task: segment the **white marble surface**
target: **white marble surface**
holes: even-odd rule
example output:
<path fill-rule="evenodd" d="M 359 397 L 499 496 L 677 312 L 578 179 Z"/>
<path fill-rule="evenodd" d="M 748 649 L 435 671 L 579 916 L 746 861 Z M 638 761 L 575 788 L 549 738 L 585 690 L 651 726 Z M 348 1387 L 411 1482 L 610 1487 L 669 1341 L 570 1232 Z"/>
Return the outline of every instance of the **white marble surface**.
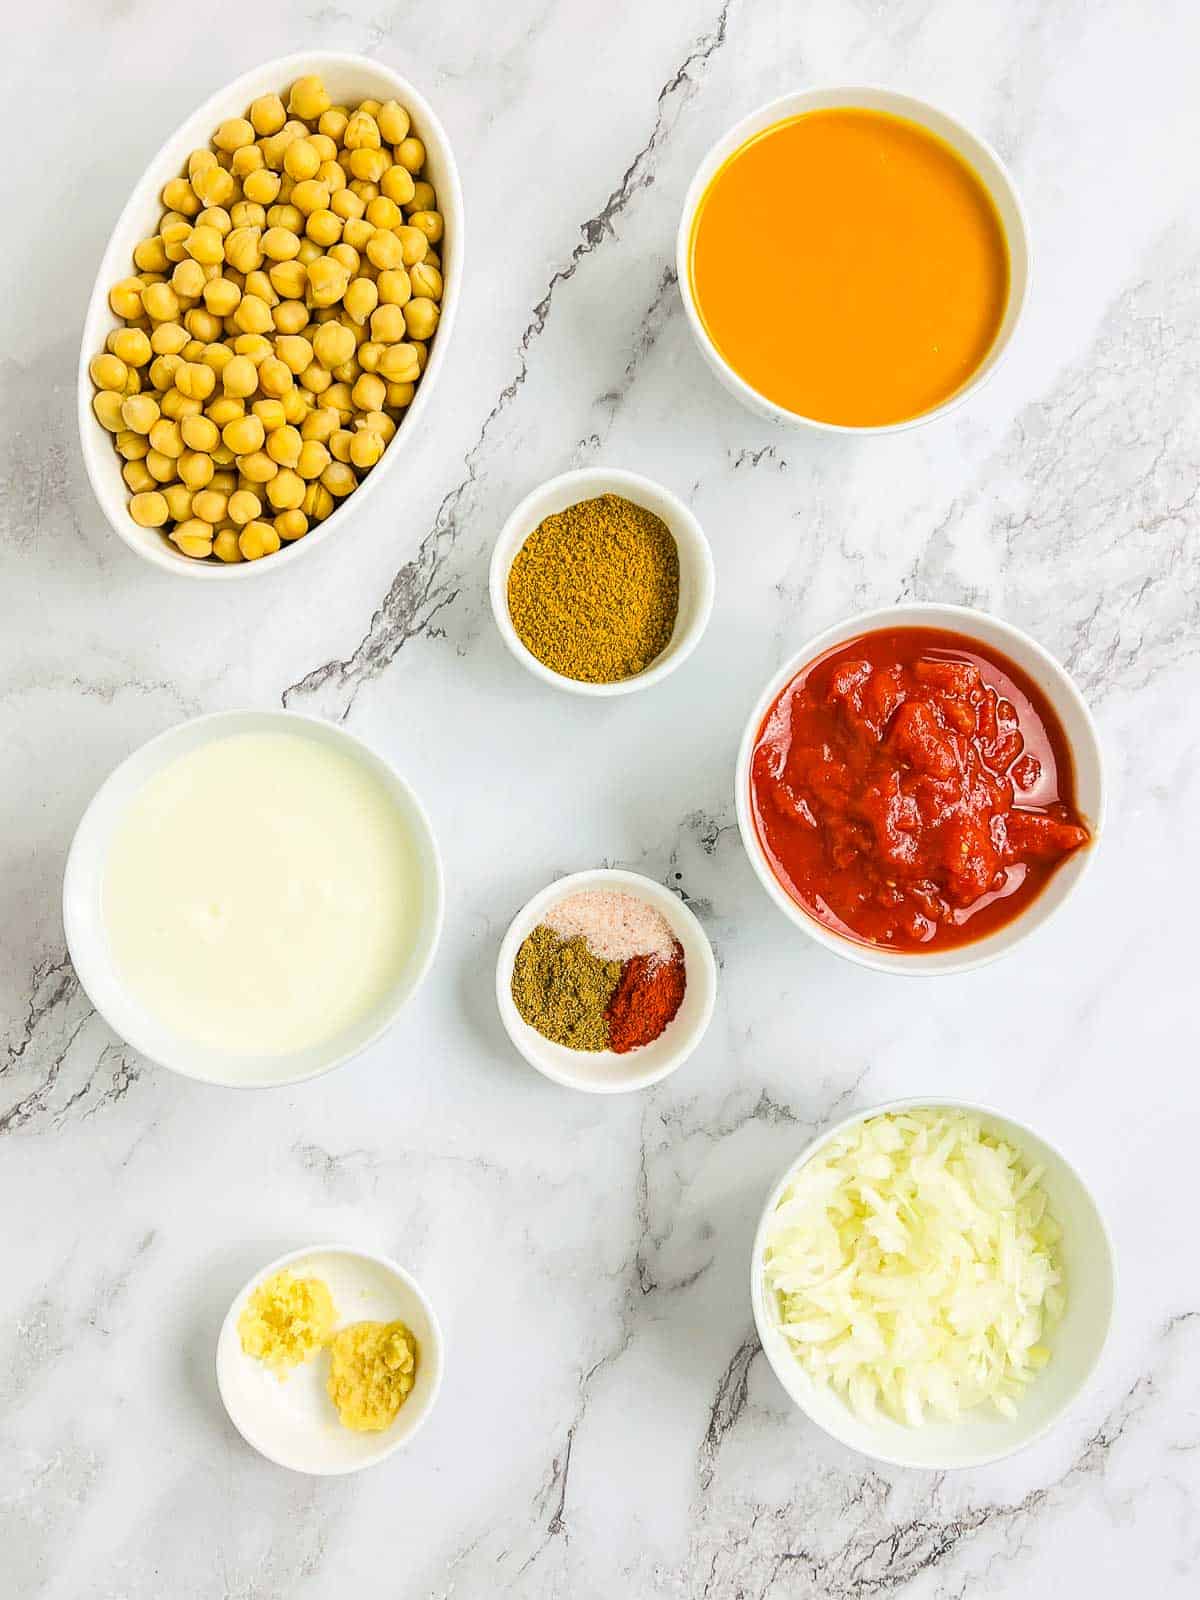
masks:
<path fill-rule="evenodd" d="M 1200 1280 L 1196 1244 L 1195 818 L 1200 801 L 1197 514 L 1200 406 L 1200 103 L 1193 84 L 1200 28 L 1187 2 L 851 3 L 531 4 L 94 5 L 43 0 L 5 34 L 7 279 L 2 318 L 0 940 L 0 1195 L 6 1311 L 0 1331 L 0 1589 L 18 1597 L 562 1596 L 915 1597 L 1195 1595 L 1200 1544 Z M 107 531 L 80 471 L 73 416 L 77 332 L 104 238 L 132 182 L 168 130 L 208 92 L 258 60 L 310 44 L 375 52 L 427 87 L 457 144 L 469 210 L 469 278 L 442 392 L 387 504 L 291 575 L 230 590 L 181 585 L 140 565 Z M 353 1066 L 300 1090 L 238 1095 L 191 1085 L 136 1059 L 88 1010 L 65 956 L 57 899 L 66 845 L 88 797 L 109 768 L 150 734 L 203 709 L 281 704 L 347 720 L 399 762 L 430 806 L 446 852 L 450 913 L 434 976 L 389 1039 Z M 1111 762 L 1112 820 L 1093 874 L 1057 922 L 1006 964 L 930 985 L 888 980 L 835 961 L 788 928 L 754 881 L 732 825 L 730 770 L 743 718 L 767 673 L 807 635 L 850 610 L 910 596 L 974 601 L 1024 625 L 1069 663 L 1096 710 Z M 1045 1442 L 1000 1467 L 938 1478 L 870 1467 L 792 1412 L 753 1339 L 745 1282 L 751 1229 L 769 1178 L 834 1111 L 922 1090 L 977 1096 L 1034 1121 L 1078 1157 L 1108 1210 L 1122 1261 L 1118 1323 L 1094 1393 Z M 945 102 L 1000 146 L 1021 183 L 1035 231 L 1036 292 L 1017 348 L 990 386 L 943 425 L 861 444 L 772 432 L 718 390 L 690 343 L 670 270 L 678 206 L 693 168 L 717 132 L 757 103 L 797 84 L 879 79 Z M 412 1450 L 355 1479 L 316 1482 L 275 1469 L 245 1447 L 224 1418 L 213 1381 L 213 1340 L 232 1290 L 283 1248 L 338 1236 L 385 1249 L 413 1268 L 442 1310 L 449 1374 L 437 1412 Z M 719 601 L 708 637 L 684 670 L 647 695 L 592 705 L 544 691 L 506 656 L 486 612 L 486 552 L 507 510 L 541 477 L 596 459 L 657 475 L 693 505 L 716 551 Z M 662 1089 L 613 1102 L 577 1096 L 535 1077 L 505 1043 L 490 995 L 495 948 L 511 912 L 552 875 L 607 860 L 677 885 L 703 918 L 721 959 L 721 997 L 708 1041 Z"/>

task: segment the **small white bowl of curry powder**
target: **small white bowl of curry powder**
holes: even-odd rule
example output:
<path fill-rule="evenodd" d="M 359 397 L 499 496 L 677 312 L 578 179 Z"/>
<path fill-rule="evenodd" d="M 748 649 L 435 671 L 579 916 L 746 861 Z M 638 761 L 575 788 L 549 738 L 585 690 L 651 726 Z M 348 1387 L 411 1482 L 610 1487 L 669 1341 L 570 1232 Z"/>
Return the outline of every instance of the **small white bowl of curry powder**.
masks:
<path fill-rule="evenodd" d="M 533 675 L 571 693 L 610 697 L 651 686 L 679 667 L 699 642 L 711 614 L 715 585 L 712 552 L 697 519 L 675 495 L 654 481 L 627 471 L 589 467 L 553 478 L 526 497 L 508 518 L 494 547 L 490 572 L 490 597 L 497 625 L 509 650 Z"/>

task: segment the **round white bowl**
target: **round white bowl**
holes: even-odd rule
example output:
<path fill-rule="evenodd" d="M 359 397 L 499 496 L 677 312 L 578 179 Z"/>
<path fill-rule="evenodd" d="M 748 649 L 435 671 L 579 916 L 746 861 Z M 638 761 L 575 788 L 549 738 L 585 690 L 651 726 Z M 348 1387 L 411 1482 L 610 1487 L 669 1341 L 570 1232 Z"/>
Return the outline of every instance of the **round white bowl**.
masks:
<path fill-rule="evenodd" d="M 815 636 L 774 675 L 757 701 L 745 728 L 736 765 L 735 799 L 739 830 L 750 862 L 771 899 L 797 927 L 834 954 L 867 968 L 910 976 L 958 973 L 980 967 L 1010 952 L 1060 908 L 1085 875 L 1099 845 L 1105 814 L 1105 792 L 1099 735 L 1089 709 L 1067 671 L 1031 637 L 1014 626 L 973 608 L 944 604 L 909 603 L 853 616 Z M 926 627 L 960 633 L 1008 656 L 1038 685 L 1059 717 L 1074 759 L 1077 806 L 1091 834 L 1090 844 L 1072 854 L 1059 866 L 1040 894 L 1010 922 L 979 940 L 942 951 L 899 953 L 859 943 L 826 927 L 797 903 L 775 875 L 759 841 L 750 802 L 750 767 L 760 727 L 774 699 L 800 670 L 831 649 L 869 632 L 908 627 Z"/>
<path fill-rule="evenodd" d="M 528 901 L 509 926 L 500 947 L 496 972 L 496 999 L 501 1018 L 512 1043 L 530 1065 L 556 1083 L 594 1094 L 614 1094 L 645 1088 L 666 1078 L 683 1064 L 699 1044 L 711 1020 L 716 995 L 716 968 L 711 946 L 698 920 L 676 895 L 642 874 L 612 869 L 595 869 L 562 877 Z M 522 1019 L 512 998 L 512 976 L 518 949 L 551 907 L 570 894 L 593 889 L 628 892 L 644 900 L 665 917 L 684 951 L 686 987 L 680 1010 L 655 1041 L 626 1053 L 577 1051 L 550 1041 Z"/>
<path fill-rule="evenodd" d="M 99 788 L 80 821 L 67 858 L 63 890 L 63 917 L 68 949 L 78 977 L 94 1008 L 121 1038 L 151 1060 L 187 1077 L 231 1087 L 270 1087 L 301 1082 L 342 1065 L 370 1045 L 389 1028 L 430 968 L 440 935 L 444 897 L 440 858 L 430 822 L 414 792 L 392 766 L 352 733 L 319 719 L 289 712 L 235 711 L 206 715 L 178 725 L 146 743 L 122 762 Z M 316 1047 L 275 1055 L 237 1056 L 180 1036 L 151 1014 L 126 990 L 115 968 L 109 946 L 102 904 L 103 882 L 111 837 L 135 796 L 155 773 L 185 754 L 205 744 L 237 734 L 286 732 L 330 745 L 367 768 L 384 785 L 415 844 L 421 870 L 422 910 L 413 944 L 386 997 L 351 1027 Z"/>
<path fill-rule="evenodd" d="M 222 1326 L 215 1351 L 218 1388 L 229 1417 L 246 1442 L 272 1462 L 292 1470 L 320 1476 L 346 1474 L 375 1464 L 407 1444 L 426 1420 L 438 1396 L 444 1368 L 444 1342 L 433 1306 L 415 1279 L 398 1264 L 383 1256 L 346 1246 L 315 1246 L 282 1256 L 255 1274 L 236 1296 Z M 404 1321 L 417 1340 L 417 1373 L 414 1385 L 392 1424 L 382 1432 L 360 1433 L 343 1427 L 326 1389 L 329 1359 L 323 1351 L 293 1370 L 282 1381 L 260 1361 L 242 1352 L 237 1323 L 250 1295 L 259 1284 L 286 1266 L 299 1276 L 314 1275 L 330 1288 L 340 1327 L 363 1320 Z"/>
<path fill-rule="evenodd" d="M 703 159 L 687 192 L 677 235 L 676 274 L 688 322 L 700 351 L 722 384 L 755 414 L 793 426 L 854 435 L 889 434 L 917 426 L 946 414 L 978 389 L 993 372 L 1013 339 L 1028 297 L 1032 263 L 1027 221 L 1012 177 L 994 149 L 947 112 L 923 100 L 875 84 L 816 88 L 787 94 L 755 110 L 724 134 Z M 808 112 L 837 108 L 855 108 L 886 112 L 918 124 L 948 144 L 974 170 L 990 194 L 1005 230 L 1010 258 L 1009 298 L 1001 324 L 988 354 L 969 380 L 937 407 L 898 422 L 858 427 L 819 421 L 775 404 L 746 382 L 726 361 L 708 335 L 693 298 L 690 265 L 692 232 L 696 211 L 713 177 L 726 160 L 751 138 L 780 122 Z"/>
<path fill-rule="evenodd" d="M 1009 1456 L 1047 1433 L 1085 1390 L 1100 1361 L 1112 1321 L 1116 1280 L 1114 1249 L 1103 1218 L 1083 1178 L 1061 1152 L 1028 1127 L 988 1108 L 955 1099 L 907 1099 L 892 1101 L 849 1116 L 814 1139 L 773 1186 L 755 1236 L 751 1266 L 751 1299 L 759 1339 L 776 1376 L 799 1409 L 832 1437 L 867 1456 L 893 1465 L 940 1470 L 980 1466 Z M 837 1394 L 810 1381 L 780 1330 L 777 1298 L 764 1284 L 763 1255 L 770 1223 L 782 1194 L 796 1172 L 833 1139 L 852 1126 L 885 1113 L 947 1106 L 980 1115 L 985 1129 L 1015 1145 L 1030 1163 L 1045 1166 L 1042 1181 L 1052 1214 L 1064 1230 L 1061 1245 L 1066 1295 L 1065 1315 L 1047 1337 L 1052 1358 L 1019 1399 L 1016 1416 L 1008 1419 L 986 1406 L 956 1422 L 930 1422 L 914 1428 L 884 1417 L 865 1422 Z"/>
<path fill-rule="evenodd" d="M 497 627 L 511 654 L 530 672 L 543 681 L 574 694 L 596 697 L 620 695 L 650 687 L 677 669 L 694 650 L 709 623 L 716 585 L 711 549 L 697 519 L 676 495 L 648 478 L 618 469 L 588 468 L 570 472 L 546 482 L 522 500 L 505 523 L 493 550 L 490 568 L 490 600 Z M 669 527 L 679 550 L 679 603 L 675 627 L 667 646 L 643 673 L 611 683 L 582 682 L 551 670 L 524 646 L 512 623 L 507 600 L 508 579 L 513 562 L 524 543 L 544 519 L 576 503 L 606 494 L 620 495 L 657 515 Z"/>
<path fill-rule="evenodd" d="M 393 473 L 402 450 L 420 426 L 445 363 L 461 293 L 463 272 L 463 202 L 457 166 L 446 133 L 428 101 L 410 82 L 381 63 L 363 56 L 310 50 L 268 62 L 244 74 L 208 99 L 171 135 L 135 186 L 116 224 L 100 264 L 84 324 L 78 373 L 78 422 L 84 461 L 96 497 L 115 533 L 140 556 L 163 570 L 203 582 L 238 582 L 266 572 L 283 572 L 332 535 L 347 537 L 351 521 Z M 111 285 L 133 272 L 132 248 L 153 231 L 162 212 L 160 191 L 167 180 L 180 174 L 192 149 L 206 147 L 220 121 L 244 114 L 251 100 L 264 93 L 282 93 L 295 78 L 309 73 L 321 74 L 334 101 L 395 98 L 411 112 L 414 129 L 427 147 L 427 174 L 435 189 L 446 226 L 440 252 L 444 283 L 443 312 L 416 395 L 378 464 L 330 516 L 302 538 L 264 560 L 231 564 L 196 561 L 181 554 L 159 530 L 140 528 L 127 511 L 129 496 L 111 434 L 100 425 L 92 410 L 93 388 L 87 366 L 118 322 L 107 303 Z"/>

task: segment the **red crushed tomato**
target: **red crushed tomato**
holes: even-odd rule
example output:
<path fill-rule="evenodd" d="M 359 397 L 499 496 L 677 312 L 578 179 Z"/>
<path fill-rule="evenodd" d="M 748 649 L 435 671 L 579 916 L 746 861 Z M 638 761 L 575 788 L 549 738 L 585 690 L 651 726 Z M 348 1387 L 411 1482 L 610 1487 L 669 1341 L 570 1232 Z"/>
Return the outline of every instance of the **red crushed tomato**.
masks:
<path fill-rule="evenodd" d="M 760 842 L 781 885 L 810 915 L 847 938 L 904 952 L 961 945 L 982 937 L 1014 918 L 1040 893 L 1063 858 L 1090 840 L 1075 804 L 1073 763 L 1064 731 L 1046 697 L 1016 664 L 962 635 L 922 627 L 870 633 L 835 648 L 802 670 L 777 697 L 760 727 L 751 765 L 751 801 Z"/>

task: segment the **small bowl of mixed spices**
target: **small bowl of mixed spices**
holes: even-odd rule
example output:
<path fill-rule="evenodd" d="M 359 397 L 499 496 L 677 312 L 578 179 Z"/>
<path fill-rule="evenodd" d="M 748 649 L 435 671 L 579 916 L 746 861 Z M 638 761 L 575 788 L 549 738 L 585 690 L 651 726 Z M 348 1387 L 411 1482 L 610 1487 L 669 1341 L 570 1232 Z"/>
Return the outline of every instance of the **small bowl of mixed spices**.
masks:
<path fill-rule="evenodd" d="M 697 519 L 675 495 L 646 477 L 611 469 L 583 469 L 554 478 L 524 499 L 508 519 L 495 545 L 490 570 L 490 595 L 497 626 L 511 653 L 535 676 L 578 695 L 609 696 L 649 687 L 680 666 L 697 644 L 711 615 L 715 585 L 712 554 Z"/>
<path fill-rule="evenodd" d="M 711 1019 L 716 989 L 715 962 L 709 941 L 693 913 L 669 889 L 637 873 L 599 868 L 561 878 L 530 900 L 510 925 L 501 946 L 497 966 L 497 1000 L 501 1018 L 514 1045 L 531 1065 L 557 1083 L 595 1093 L 617 1093 L 647 1087 L 674 1072 L 697 1047 Z"/>

